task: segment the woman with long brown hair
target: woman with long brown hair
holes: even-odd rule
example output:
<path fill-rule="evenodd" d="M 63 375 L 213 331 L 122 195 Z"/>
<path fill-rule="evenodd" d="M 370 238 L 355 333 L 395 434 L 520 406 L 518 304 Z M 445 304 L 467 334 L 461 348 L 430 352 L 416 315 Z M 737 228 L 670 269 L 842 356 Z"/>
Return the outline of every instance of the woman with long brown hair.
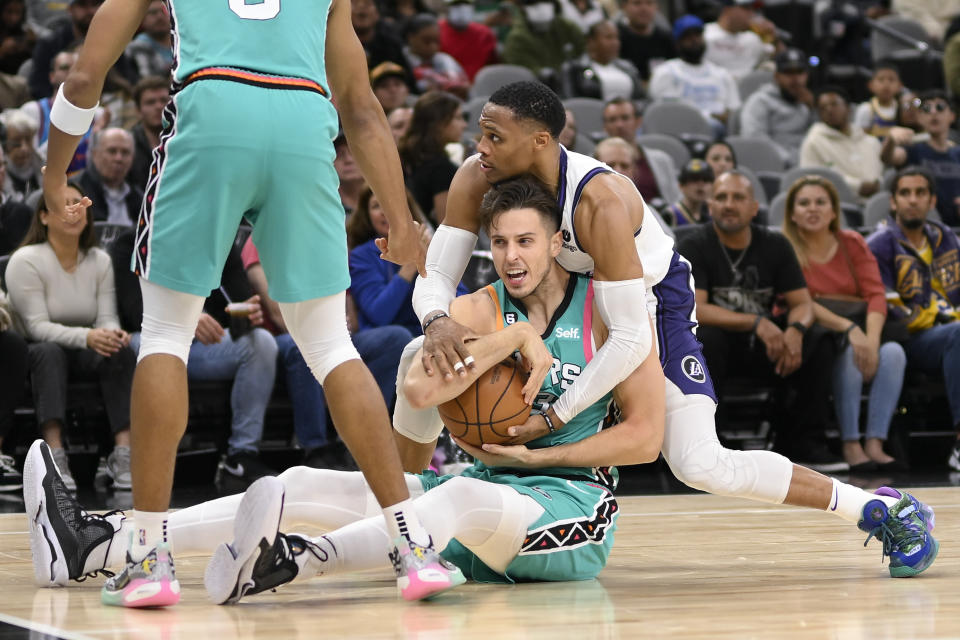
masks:
<path fill-rule="evenodd" d="M 76 212 L 57 217 L 48 212 L 41 198 L 22 246 L 11 255 L 6 274 L 10 301 L 29 341 L 28 350 L 32 390 L 41 437 L 49 444 L 67 488 L 76 489 L 76 484 L 70 473 L 62 435 L 66 414 L 67 385 L 69 377 L 95 375 L 98 379 L 115 445 L 107 461 L 108 473 L 118 489 L 130 489 L 129 424 L 131 385 L 137 357 L 129 346 L 130 336 L 119 328 L 113 270 L 110 255 L 97 247 L 89 199 L 72 182 L 67 189 L 67 204 L 82 204 Z"/>
<path fill-rule="evenodd" d="M 906 363 L 905 351 L 897 342 L 880 343 L 887 312 L 885 292 L 876 260 L 860 234 L 839 228 L 839 195 L 831 182 L 819 176 L 810 175 L 798 179 L 788 191 L 783 232 L 794 246 L 814 302 L 816 322 L 838 333 L 845 343 L 835 362 L 833 373 L 834 404 L 843 439 L 843 453 L 852 470 L 867 470 L 877 466 L 888 469 L 903 466 L 882 450 L 900 394 Z M 864 383 L 870 383 L 865 439 L 864 444 L 860 442 L 859 418 L 862 390 Z"/>
<path fill-rule="evenodd" d="M 440 91 L 431 91 L 422 95 L 414 105 L 412 117 L 406 133 L 401 137 L 398 148 L 406 176 L 406 182 L 421 210 L 436 224 L 442 223 L 445 213 L 447 193 L 457 167 L 445 153 L 445 144 L 459 142 L 466 127 L 460 100 L 452 94 Z"/>

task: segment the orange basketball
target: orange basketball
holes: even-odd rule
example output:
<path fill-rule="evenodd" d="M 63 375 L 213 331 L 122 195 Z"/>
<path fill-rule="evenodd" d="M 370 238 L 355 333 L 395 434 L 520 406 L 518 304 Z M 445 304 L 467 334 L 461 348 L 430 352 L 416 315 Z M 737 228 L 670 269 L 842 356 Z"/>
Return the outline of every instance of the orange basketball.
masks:
<path fill-rule="evenodd" d="M 525 423 L 530 413 L 530 406 L 525 403 L 521 392 L 528 376 L 514 360 L 510 359 L 497 364 L 480 376 L 477 381 L 459 396 L 438 406 L 440 417 L 450 433 L 468 443 L 478 447 L 485 443 L 498 444 L 509 439 L 507 428 Z"/>

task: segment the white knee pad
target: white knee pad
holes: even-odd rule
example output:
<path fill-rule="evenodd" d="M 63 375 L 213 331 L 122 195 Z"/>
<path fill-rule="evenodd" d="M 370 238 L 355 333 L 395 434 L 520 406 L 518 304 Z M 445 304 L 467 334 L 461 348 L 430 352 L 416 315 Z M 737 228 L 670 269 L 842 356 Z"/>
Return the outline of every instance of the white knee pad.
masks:
<path fill-rule="evenodd" d="M 280 310 L 289 331 L 300 350 L 302 356 L 318 381 L 322 384 L 328 374 L 340 364 L 360 357 L 352 342 L 346 323 L 345 304 L 345 291 L 330 296 L 294 303 L 279 303 Z"/>
<path fill-rule="evenodd" d="M 186 365 L 198 322 L 205 299 L 196 295 L 176 291 L 140 278 L 143 306 L 143 314 L 138 362 L 152 354 L 168 354 L 180 358 Z"/>
<path fill-rule="evenodd" d="M 789 489 L 793 468 L 792 463 L 782 455 L 768 451 L 738 451 L 724 448 L 717 438 L 714 417 L 716 406 L 710 398 L 702 395 L 684 395 L 672 382 L 666 380 L 666 422 L 662 452 L 671 470 L 680 481 L 694 488 L 717 495 L 739 497 L 780 504 L 785 498 Z"/>
<path fill-rule="evenodd" d="M 436 408 L 414 409 L 407 400 L 403 392 L 403 386 L 407 373 L 412 365 L 415 357 L 423 343 L 425 337 L 421 336 L 412 340 L 404 349 L 401 357 L 397 375 L 397 390 L 393 421 L 393 427 L 400 434 L 416 442 L 423 444 L 432 443 L 441 433 L 444 427 Z"/>

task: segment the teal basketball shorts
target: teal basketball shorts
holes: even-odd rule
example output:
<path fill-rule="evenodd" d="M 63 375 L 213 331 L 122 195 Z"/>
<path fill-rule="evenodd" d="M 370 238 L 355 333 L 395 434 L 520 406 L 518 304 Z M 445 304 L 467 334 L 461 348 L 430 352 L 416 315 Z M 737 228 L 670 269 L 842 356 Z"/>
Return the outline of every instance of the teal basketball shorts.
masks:
<path fill-rule="evenodd" d="M 332 141 L 337 131 L 337 113 L 327 97 L 308 90 L 269 88 L 220 79 L 205 79 L 191 83 L 175 94 L 164 111 L 165 126 L 153 162 L 138 225 L 132 270 L 150 281 L 175 290 L 205 297 L 220 284 L 223 266 L 243 216 L 255 226 L 252 235 L 269 283 L 270 295 L 279 302 L 296 302 L 335 294 L 349 287 L 344 211 L 338 195 L 339 182 L 333 166 L 335 154 Z"/>
<path fill-rule="evenodd" d="M 505 574 L 498 573 L 489 568 L 471 551 L 454 538 L 440 555 L 458 566 L 468 578 L 479 582 L 510 583 L 518 582 L 588 580 L 596 577 L 605 565 L 612 547 L 619 507 L 612 493 L 607 488 L 593 482 L 548 476 L 516 476 L 470 467 L 460 475 L 509 486 L 520 493 L 532 497 L 544 510 L 542 516 L 528 528 L 527 535 L 518 554 L 507 567 Z M 454 477 L 450 475 L 438 476 L 432 472 L 425 472 L 419 476 L 423 490 L 428 491 Z"/>

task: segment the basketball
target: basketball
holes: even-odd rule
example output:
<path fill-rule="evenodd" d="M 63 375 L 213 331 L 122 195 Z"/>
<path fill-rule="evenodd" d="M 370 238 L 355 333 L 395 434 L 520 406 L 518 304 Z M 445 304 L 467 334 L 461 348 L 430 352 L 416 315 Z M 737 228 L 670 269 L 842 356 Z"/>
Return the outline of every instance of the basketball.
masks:
<path fill-rule="evenodd" d="M 530 413 L 530 406 L 524 402 L 521 392 L 528 376 L 514 359 L 510 359 L 497 364 L 484 373 L 461 395 L 438 406 L 440 416 L 449 433 L 478 448 L 484 443 L 499 444 L 509 439 L 508 428 L 525 422 Z"/>

